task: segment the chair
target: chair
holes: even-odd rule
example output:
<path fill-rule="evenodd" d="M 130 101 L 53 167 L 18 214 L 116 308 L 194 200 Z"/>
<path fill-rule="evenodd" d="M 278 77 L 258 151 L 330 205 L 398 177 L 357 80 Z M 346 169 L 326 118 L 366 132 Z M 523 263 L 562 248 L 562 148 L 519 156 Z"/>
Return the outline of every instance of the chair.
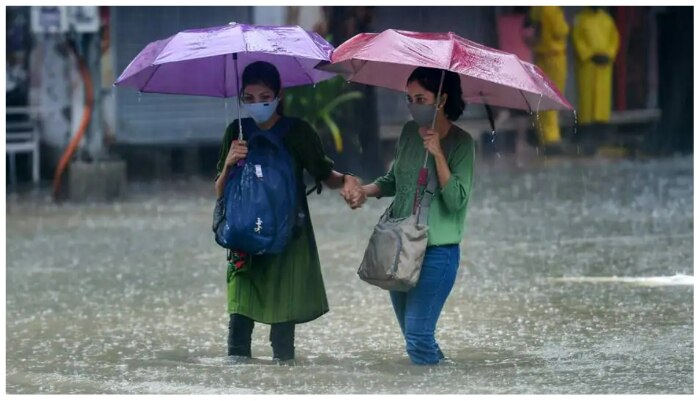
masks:
<path fill-rule="evenodd" d="M 34 109 L 27 107 L 8 107 L 6 110 L 6 152 L 9 159 L 10 167 L 9 171 L 10 183 L 13 188 L 16 184 L 16 153 L 31 153 L 32 173 L 32 179 L 33 183 L 38 184 L 40 177 L 39 165 L 40 159 L 39 132 Z M 11 116 L 24 116 L 24 118 L 7 118 Z"/>

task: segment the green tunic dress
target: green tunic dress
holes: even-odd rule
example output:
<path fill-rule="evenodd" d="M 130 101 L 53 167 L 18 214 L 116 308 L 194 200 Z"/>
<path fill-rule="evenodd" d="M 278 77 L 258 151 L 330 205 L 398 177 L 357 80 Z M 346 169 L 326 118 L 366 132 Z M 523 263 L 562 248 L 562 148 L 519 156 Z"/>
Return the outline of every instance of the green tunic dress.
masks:
<path fill-rule="evenodd" d="M 300 193 L 297 199 L 305 216 L 300 233 L 293 238 L 281 254 L 249 256 L 242 268 L 236 269 L 233 263 L 229 262 L 227 272 L 227 293 L 228 313 L 244 315 L 258 322 L 269 324 L 286 322 L 301 323 L 311 321 L 328 312 L 329 308 L 321 271 L 319 257 L 305 193 Z M 304 120 L 295 120 L 290 131 L 286 134 L 284 141 L 294 160 L 296 179 L 303 183 L 303 169 L 318 181 L 322 181 L 328 178 L 332 172 L 333 162 L 325 155 L 320 139 L 314 129 Z M 235 121 L 226 128 L 222 143 L 219 160 L 217 164 L 217 172 L 221 173 L 231 144 L 238 136 L 238 123 Z"/>
<path fill-rule="evenodd" d="M 474 174 L 475 143 L 471 136 L 456 125 L 452 125 L 448 135 L 441 140 L 441 145 L 446 154 L 451 176 L 444 187 L 438 189 L 432 202 L 429 218 L 428 246 L 436 246 L 460 243 L 463 238 L 467 208 L 471 193 Z M 386 175 L 377 179 L 375 183 L 381 190 L 382 196 L 395 196 L 392 214 L 396 218 L 409 216 L 412 211 L 417 178 L 424 159 L 425 151 L 423 140 L 419 132 L 419 126 L 413 120 L 404 125 L 396 151 L 394 163 Z"/>

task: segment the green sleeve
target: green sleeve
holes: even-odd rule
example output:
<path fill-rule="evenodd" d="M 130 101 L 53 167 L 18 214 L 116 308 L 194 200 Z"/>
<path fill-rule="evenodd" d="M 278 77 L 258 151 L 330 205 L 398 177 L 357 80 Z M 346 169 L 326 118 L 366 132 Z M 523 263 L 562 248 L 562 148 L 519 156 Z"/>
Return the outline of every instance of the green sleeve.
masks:
<path fill-rule="evenodd" d="M 220 154 L 219 159 L 216 166 L 217 172 L 216 176 L 218 180 L 218 178 L 224 167 L 226 158 L 233 140 L 234 136 L 238 134 L 238 124 L 236 120 L 227 127 L 225 131 L 220 150 Z"/>
<path fill-rule="evenodd" d="M 396 183 L 394 171 L 394 167 L 396 163 L 396 158 L 392 163 L 391 167 L 387 173 L 383 176 L 378 178 L 373 183 L 378 186 L 381 192 L 380 196 L 395 196 L 396 190 Z"/>
<path fill-rule="evenodd" d="M 467 206 L 472 187 L 475 152 L 475 143 L 469 136 L 469 140 L 457 146 L 450 158 L 448 164 L 451 174 L 450 178 L 444 187 L 440 190 L 441 198 L 448 210 L 452 212 L 456 212 Z"/>
<path fill-rule="evenodd" d="M 331 174 L 333 169 L 334 163 L 331 159 L 327 157 L 324 151 L 322 143 L 318 134 L 310 124 L 303 120 L 299 120 L 296 131 L 290 134 L 298 136 L 296 142 L 298 145 L 296 149 L 298 156 L 303 168 L 317 181 L 325 181 Z"/>

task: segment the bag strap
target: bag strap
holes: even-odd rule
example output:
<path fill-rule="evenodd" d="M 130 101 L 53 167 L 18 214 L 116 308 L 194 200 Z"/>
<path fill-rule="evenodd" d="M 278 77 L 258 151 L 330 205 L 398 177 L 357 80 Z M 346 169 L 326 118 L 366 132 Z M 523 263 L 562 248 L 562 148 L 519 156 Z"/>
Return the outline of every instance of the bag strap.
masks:
<path fill-rule="evenodd" d="M 416 211 L 417 219 L 417 223 L 423 225 L 427 225 L 430 211 L 430 206 L 434 197 L 437 187 L 438 180 L 434 162 L 430 156 L 428 167 L 427 184 L 423 191 Z M 387 215 L 391 216 L 395 202 L 395 197 L 389 206 L 382 215 L 382 218 Z"/>
<path fill-rule="evenodd" d="M 436 193 L 438 185 L 438 180 L 435 162 L 431 154 L 428 163 L 428 176 L 427 185 L 420 200 L 417 213 L 417 223 L 423 225 L 428 225 L 431 205 Z M 447 159 L 456 146 L 456 142 L 454 133 L 450 132 L 446 138 L 443 150 Z M 451 130 L 455 128 L 454 125 Z"/>
<path fill-rule="evenodd" d="M 434 160 L 431 155 L 428 165 L 428 182 L 420 201 L 417 212 L 417 223 L 421 225 L 428 225 L 431 205 L 434 198 L 437 187 L 438 181 Z"/>

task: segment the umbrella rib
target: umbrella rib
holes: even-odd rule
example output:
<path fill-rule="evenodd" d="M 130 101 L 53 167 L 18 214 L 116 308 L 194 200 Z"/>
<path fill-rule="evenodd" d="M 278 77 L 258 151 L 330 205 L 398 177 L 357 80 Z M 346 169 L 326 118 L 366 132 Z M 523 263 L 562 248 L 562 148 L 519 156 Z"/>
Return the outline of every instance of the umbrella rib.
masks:
<path fill-rule="evenodd" d="M 227 71 L 226 66 L 228 53 L 221 56 L 224 58 L 223 69 L 223 73 L 224 77 L 223 81 L 224 83 L 223 88 L 223 92 L 224 98 L 227 98 Z"/>
<path fill-rule="evenodd" d="M 302 28 L 298 25 L 294 25 L 297 27 L 301 29 L 314 44 L 314 45 L 317 51 L 319 48 L 319 47 L 316 43 L 310 32 L 309 32 Z M 328 60 L 329 62 L 331 61 L 329 60 Z"/>
<path fill-rule="evenodd" d="M 158 70 L 162 64 L 158 64 L 154 69 L 153 73 L 151 74 L 146 82 L 143 86 L 141 90 L 142 91 L 144 91 Z"/>
<path fill-rule="evenodd" d="M 242 52 L 246 53 L 248 52 L 248 48 L 247 41 L 245 38 L 245 32 L 243 28 L 239 28 L 241 29 L 241 36 L 243 37 L 244 51 Z M 238 77 L 235 78 L 238 79 Z"/>
<path fill-rule="evenodd" d="M 454 56 L 454 51 L 456 46 L 456 42 L 454 39 L 454 37 L 451 37 L 452 45 L 450 56 L 448 59 L 448 63 L 450 63 L 450 65 L 447 66 L 446 70 L 449 70 L 452 61 Z M 452 36 L 451 34 L 450 36 Z M 461 78 L 460 79 L 461 81 Z"/>
<path fill-rule="evenodd" d="M 294 57 L 293 58 L 297 63 L 300 67 L 302 71 L 309 79 L 311 83 L 311 84 L 315 84 L 315 83 L 312 77 L 308 74 L 303 66 L 300 62 L 298 58 Z"/>
<path fill-rule="evenodd" d="M 522 90 L 519 90 L 519 92 L 525 101 L 526 104 L 528 108 L 528 112 L 529 111 L 531 115 L 532 113 L 532 108 L 529 103 L 527 99 Z"/>
<path fill-rule="evenodd" d="M 525 67 L 524 62 L 524 61 L 519 58 L 520 57 L 515 56 L 520 64 L 520 65 L 526 73 L 526 75 L 530 80 L 533 85 L 539 89 L 539 83 L 533 78 L 531 73 L 530 73 L 529 69 Z"/>
<path fill-rule="evenodd" d="M 352 71 L 352 73 L 350 77 L 348 77 L 348 81 L 351 81 L 355 76 L 359 74 L 362 69 L 369 63 L 369 60 L 361 60 L 361 59 L 359 60 L 363 63 L 360 68 L 359 67 L 356 71 Z"/>

